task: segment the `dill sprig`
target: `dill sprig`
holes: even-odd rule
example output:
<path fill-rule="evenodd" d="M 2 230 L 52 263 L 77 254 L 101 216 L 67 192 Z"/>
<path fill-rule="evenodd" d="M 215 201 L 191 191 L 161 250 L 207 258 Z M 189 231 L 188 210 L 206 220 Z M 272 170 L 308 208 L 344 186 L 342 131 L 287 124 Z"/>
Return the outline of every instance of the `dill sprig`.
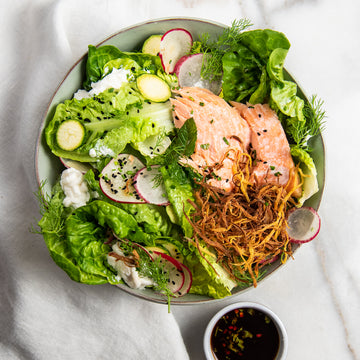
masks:
<path fill-rule="evenodd" d="M 39 234 L 50 233 L 60 236 L 64 229 L 65 218 L 64 217 L 64 208 L 61 197 L 59 192 L 52 198 L 46 194 L 43 190 L 46 183 L 45 181 L 40 184 L 38 191 L 34 192 L 39 204 L 39 211 L 42 218 L 39 223 L 40 229 L 36 230 L 34 226 L 31 227 L 31 232 Z"/>
<path fill-rule="evenodd" d="M 151 259 L 149 255 L 144 255 L 146 256 L 141 257 L 139 272 L 142 275 L 153 279 L 156 284 L 154 285 L 154 289 L 167 297 L 168 309 L 169 314 L 170 310 L 171 297 L 174 296 L 173 292 L 168 288 L 169 280 L 169 275 L 164 269 L 164 264 L 160 264 L 161 256 L 154 258 L 156 259 Z"/>
<path fill-rule="evenodd" d="M 294 128 L 293 135 L 296 145 L 308 151 L 312 151 L 308 147 L 307 143 L 310 138 L 317 135 L 324 130 L 326 114 L 323 108 L 324 102 L 323 100 L 319 99 L 317 95 L 312 95 L 308 103 L 306 103 L 303 110 L 304 116 L 306 120 L 305 122 L 299 122 L 301 121 L 294 122 L 293 127 Z"/>
<path fill-rule="evenodd" d="M 215 40 L 211 41 L 208 33 L 205 33 L 200 36 L 201 47 L 202 51 L 207 55 L 202 68 L 201 72 L 201 76 L 205 79 L 212 80 L 221 76 L 222 74 L 222 58 L 227 51 L 228 51 L 240 41 L 241 37 L 241 32 L 253 24 L 247 19 L 241 19 L 239 20 L 234 20 L 230 27 L 224 29 L 222 34 Z"/>
<path fill-rule="evenodd" d="M 168 311 L 170 312 L 171 297 L 174 296 L 173 292 L 168 288 L 169 280 L 169 276 L 168 272 L 164 270 L 164 264 L 161 264 L 161 257 L 151 258 L 145 250 L 128 240 L 121 242 L 121 249 L 124 251 L 125 255 L 129 255 L 133 254 L 134 249 L 138 255 L 137 261 L 138 263 L 136 267 L 141 276 L 151 278 L 155 282 L 154 289 L 167 297 Z"/>

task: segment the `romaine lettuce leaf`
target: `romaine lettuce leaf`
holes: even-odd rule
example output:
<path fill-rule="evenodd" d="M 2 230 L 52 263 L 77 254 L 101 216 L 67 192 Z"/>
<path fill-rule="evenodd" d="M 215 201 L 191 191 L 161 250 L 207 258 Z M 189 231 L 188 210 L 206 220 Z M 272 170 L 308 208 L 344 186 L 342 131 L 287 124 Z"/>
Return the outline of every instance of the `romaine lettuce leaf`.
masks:
<path fill-rule="evenodd" d="M 92 98 L 76 99 L 67 100 L 57 106 L 54 116 L 45 129 L 45 135 L 47 143 L 54 154 L 61 157 L 84 162 L 93 162 L 107 156 L 114 156 L 123 151 L 126 145 L 130 143 L 136 146 L 150 137 L 171 133 L 174 127 L 171 121 L 171 108 L 169 102 L 160 104 L 144 104 L 142 96 L 129 83 L 124 83 L 119 90 L 110 89 Z M 85 131 L 85 137 L 82 145 L 73 151 L 65 151 L 58 146 L 56 139 L 57 130 L 62 122 L 70 119 L 76 119 L 84 125 Z M 90 149 L 96 153 L 91 154 Z"/>
<path fill-rule="evenodd" d="M 192 211 L 194 210 L 192 205 L 187 200 L 194 200 L 191 183 L 190 182 L 181 166 L 176 163 L 171 163 L 160 168 L 168 198 L 170 202 L 175 218 L 176 223 L 182 227 L 185 237 L 191 237 L 192 233 L 192 228 L 186 217 L 187 216 L 189 217 Z"/>

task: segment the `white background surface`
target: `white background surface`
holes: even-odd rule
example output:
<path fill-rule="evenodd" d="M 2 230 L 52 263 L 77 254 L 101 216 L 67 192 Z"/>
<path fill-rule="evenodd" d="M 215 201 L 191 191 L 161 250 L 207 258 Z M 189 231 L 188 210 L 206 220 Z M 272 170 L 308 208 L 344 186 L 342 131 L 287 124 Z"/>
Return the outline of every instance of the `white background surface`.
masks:
<path fill-rule="evenodd" d="M 230 303 L 244 300 L 257 301 L 271 308 L 283 321 L 289 336 L 288 360 L 337 359 L 360 359 L 360 277 L 357 264 L 360 254 L 360 192 L 359 187 L 360 169 L 358 165 L 360 120 L 357 107 L 360 97 L 360 21 L 360 6 L 357 1 L 313 0 L 239 0 L 223 1 L 197 0 L 54 1 L 48 0 L 0 0 L 0 110 L 0 156 L 2 168 L 0 195 L 0 251 L 0 358 L 9 359 L 188 359 L 203 359 L 202 337 L 206 324 L 218 309 Z M 52 261 L 40 236 L 29 233 L 28 228 L 38 217 L 38 207 L 33 194 L 36 189 L 33 156 L 38 128 L 52 94 L 72 64 L 85 53 L 88 44 L 95 44 L 126 26 L 146 20 L 173 16 L 190 16 L 213 20 L 229 25 L 236 18 L 247 17 L 259 28 L 266 27 L 285 32 L 292 45 L 285 66 L 299 81 L 307 94 L 318 94 L 324 101 L 328 116 L 324 137 L 326 149 L 326 186 L 320 210 L 323 230 L 315 241 L 302 247 L 288 264 L 256 288 L 236 297 L 209 305 L 173 307 L 170 316 L 165 306 L 145 302 L 127 295 L 114 288 L 105 286 L 94 287 L 73 283 Z"/>

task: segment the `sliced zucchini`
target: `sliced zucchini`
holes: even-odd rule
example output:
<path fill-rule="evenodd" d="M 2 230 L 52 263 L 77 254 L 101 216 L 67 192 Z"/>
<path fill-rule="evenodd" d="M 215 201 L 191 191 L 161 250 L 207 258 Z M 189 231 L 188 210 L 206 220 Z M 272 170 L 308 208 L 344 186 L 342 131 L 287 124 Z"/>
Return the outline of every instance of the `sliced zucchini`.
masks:
<path fill-rule="evenodd" d="M 83 125 L 79 121 L 75 120 L 67 120 L 62 122 L 59 127 L 56 134 L 56 139 L 58 146 L 62 149 L 66 151 L 72 151 L 80 147 L 83 142 L 85 135 L 85 129 Z"/>
<path fill-rule="evenodd" d="M 162 36 L 163 35 L 151 35 L 144 43 L 142 49 L 142 53 L 149 54 L 155 56 L 157 56 L 160 50 L 160 43 Z"/>
<path fill-rule="evenodd" d="M 156 75 L 148 74 L 143 74 L 137 78 L 137 86 L 139 90 L 144 97 L 144 98 L 154 102 L 165 102 L 170 98 L 171 94 L 171 90 L 168 84 L 163 80 Z"/>

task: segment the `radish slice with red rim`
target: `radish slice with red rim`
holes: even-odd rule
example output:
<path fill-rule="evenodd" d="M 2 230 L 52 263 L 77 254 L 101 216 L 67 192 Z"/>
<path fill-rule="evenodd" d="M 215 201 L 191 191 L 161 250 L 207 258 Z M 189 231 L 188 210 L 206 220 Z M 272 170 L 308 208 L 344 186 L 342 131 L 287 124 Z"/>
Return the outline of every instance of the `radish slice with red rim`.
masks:
<path fill-rule="evenodd" d="M 73 160 L 60 157 L 60 160 L 63 165 L 67 168 L 73 168 L 77 170 L 78 170 L 84 174 L 89 170 L 93 168 L 92 167 L 89 163 L 85 163 Z"/>
<path fill-rule="evenodd" d="M 181 290 L 184 284 L 185 277 L 183 269 L 180 263 L 176 260 L 170 256 L 164 253 L 155 251 L 154 254 L 155 259 L 160 256 L 161 257 L 160 261 L 160 265 L 164 266 L 164 271 L 168 273 L 169 277 L 168 289 L 174 294 Z"/>
<path fill-rule="evenodd" d="M 186 55 L 179 59 L 175 66 L 174 71 L 178 78 L 180 88 L 181 87 L 198 87 L 207 89 L 211 91 L 217 95 L 221 92 L 222 82 L 222 78 L 217 78 L 210 81 L 206 79 L 202 78 L 201 73 L 202 67 L 205 62 L 206 64 L 207 57 L 212 55 L 206 55 L 202 53 L 197 53 L 199 54 Z"/>
<path fill-rule="evenodd" d="M 320 217 L 317 212 L 313 208 L 309 207 L 303 207 L 299 208 L 294 208 L 289 211 L 287 219 L 288 228 L 287 231 L 291 242 L 300 244 L 308 242 L 314 239 L 318 234 L 320 230 L 321 225 L 321 221 Z"/>
<path fill-rule="evenodd" d="M 101 189 L 106 196 L 115 202 L 130 203 L 144 203 L 144 201 L 138 194 L 133 185 L 134 177 L 139 169 L 141 169 L 144 165 L 139 159 L 132 155 L 128 154 L 120 154 L 115 158 L 114 158 L 105 166 L 100 175 L 100 185 Z"/>
<path fill-rule="evenodd" d="M 191 34 L 185 29 L 181 28 L 176 28 L 168 31 L 162 36 L 160 43 L 160 48 L 159 55 L 162 62 L 162 65 L 166 73 L 170 74 L 174 72 L 174 69 L 177 62 L 181 57 L 189 53 L 191 49 L 193 41 Z"/>
<path fill-rule="evenodd" d="M 148 203 L 165 206 L 169 204 L 166 192 L 162 179 L 161 174 L 159 170 L 160 166 L 154 165 L 148 168 L 144 167 L 138 171 L 134 178 L 134 186 L 137 192 L 142 199 Z"/>
<path fill-rule="evenodd" d="M 192 274 L 188 267 L 186 266 L 182 263 L 180 263 L 184 276 L 184 282 L 182 286 L 174 295 L 178 297 L 183 296 L 188 293 L 191 287 L 192 283 Z"/>

